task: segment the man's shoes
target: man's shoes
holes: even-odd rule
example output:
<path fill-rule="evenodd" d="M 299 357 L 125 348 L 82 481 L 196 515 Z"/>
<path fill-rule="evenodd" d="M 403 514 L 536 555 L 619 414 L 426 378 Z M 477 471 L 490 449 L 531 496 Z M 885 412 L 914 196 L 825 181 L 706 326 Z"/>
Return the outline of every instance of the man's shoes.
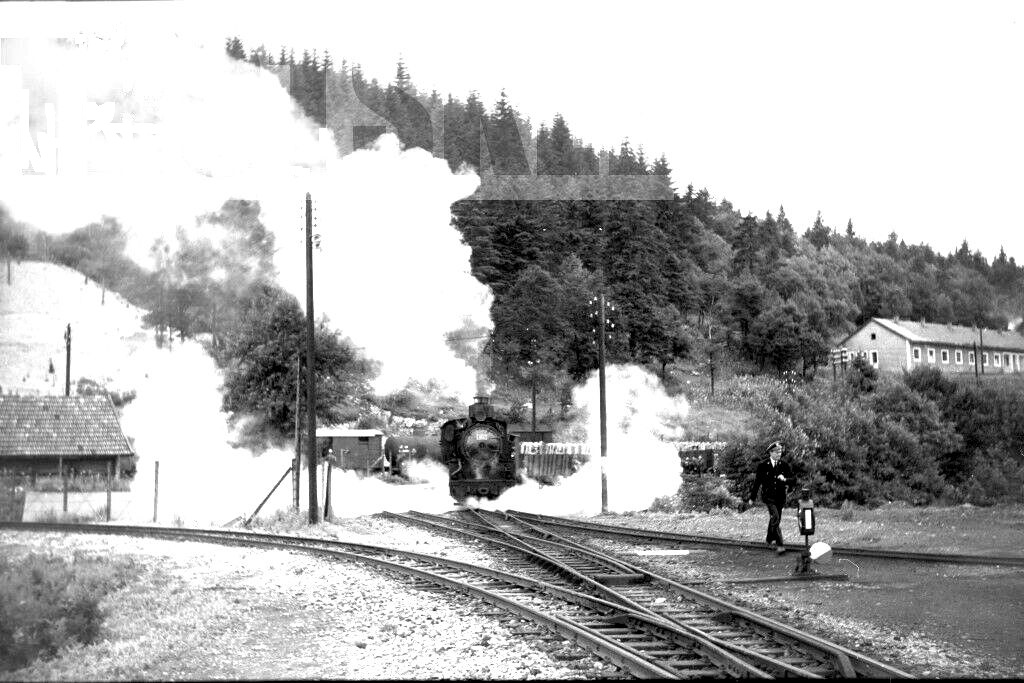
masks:
<path fill-rule="evenodd" d="M 781 555 L 785 553 L 786 552 L 786 548 L 785 547 L 780 545 L 776 549 L 776 553 L 777 555 Z"/>

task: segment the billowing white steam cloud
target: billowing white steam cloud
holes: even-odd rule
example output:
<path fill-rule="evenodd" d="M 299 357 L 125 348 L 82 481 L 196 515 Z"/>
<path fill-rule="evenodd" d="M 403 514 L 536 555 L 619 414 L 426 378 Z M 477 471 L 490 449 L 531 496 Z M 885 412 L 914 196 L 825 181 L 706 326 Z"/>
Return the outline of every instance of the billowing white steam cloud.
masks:
<path fill-rule="evenodd" d="M 56 104 L 57 169 L 39 175 L 5 174 L 3 198 L 16 218 L 62 233 L 107 215 L 116 217 L 130 230 L 130 253 L 143 266 L 153 266 L 148 252 L 156 237 L 164 237 L 173 249 L 175 228 L 193 226 L 197 216 L 217 210 L 228 197 L 259 200 L 279 250 L 274 260 L 284 286 L 305 305 L 303 208 L 306 191 L 314 195 L 320 246 L 315 256 L 315 314 L 328 314 L 332 324 L 384 365 L 375 389 L 386 392 L 402 387 L 408 379 L 439 379 L 468 401 L 475 391 L 475 373 L 465 363 L 452 357 L 443 337 L 467 318 L 489 327 L 489 291 L 469 274 L 469 251 L 450 224 L 450 203 L 474 192 L 479 181 L 474 174 L 452 175 L 445 162 L 420 149 L 401 151 L 395 136 L 384 136 L 374 148 L 339 158 L 330 136 L 302 117 L 276 75 L 226 57 L 222 47 L 202 48 L 178 39 L 149 40 L 117 44 L 90 38 L 81 45 L 17 44 L 7 50 L 19 66 L 4 67 L 9 82 L 16 72 L 31 96 L 32 130 L 42 152 L 48 139 L 45 102 Z M 7 161 L 18 157 L 1 148 Z"/>
<path fill-rule="evenodd" d="M 607 435 L 608 439 L 606 472 L 609 510 L 617 512 L 646 509 L 658 497 L 675 493 L 680 485 L 680 466 L 676 446 L 670 442 L 683 439 L 681 424 L 690 409 L 685 397 L 667 397 L 656 376 L 635 366 L 611 366 L 606 369 Z M 596 371 L 584 385 L 574 390 L 573 401 L 581 410 L 592 455 L 590 461 L 574 475 L 553 486 L 543 487 L 532 481 L 512 489 L 495 501 L 480 503 L 482 507 L 494 509 L 517 509 L 549 514 L 596 513 L 601 511 L 601 487 L 599 384 Z"/>
<path fill-rule="evenodd" d="M 134 446 L 141 457 L 133 484 L 131 504 L 121 514 L 122 521 L 147 521 L 152 519 L 154 484 L 158 488 L 158 523 L 219 524 L 251 515 L 290 466 L 292 454 L 287 451 L 270 451 L 255 459 L 247 450 L 231 447 L 233 437 L 220 410 L 220 374 L 209 357 L 197 342 L 187 341 L 168 350 L 148 346 L 138 349 L 127 364 L 139 396 L 125 407 L 121 424 L 126 434 L 134 435 Z M 403 511 L 413 508 L 439 512 L 452 508 L 445 474 L 414 468 L 413 478 L 427 481 L 420 485 L 394 486 L 372 478 L 363 479 L 355 473 L 335 470 L 332 474 L 332 512 L 339 517 L 376 513 L 382 510 Z M 290 476 L 283 481 L 261 511 L 260 516 L 291 508 L 293 488 Z M 308 478 L 304 472 L 300 479 L 300 501 L 304 507 L 308 499 Z M 323 505 L 325 476 L 318 474 L 318 501 Z M 156 462 L 160 463 L 157 479 Z"/>
<path fill-rule="evenodd" d="M 316 310 L 384 366 L 376 390 L 396 390 L 410 378 L 435 378 L 468 399 L 475 390 L 474 370 L 449 352 L 443 336 L 468 318 L 489 327 L 489 291 L 469 275 L 469 251 L 450 224 L 450 204 L 477 188 L 477 176 L 452 174 L 444 162 L 421 150 L 401 150 L 394 136 L 386 136 L 374 147 L 339 159 L 332 141 L 301 116 L 275 75 L 225 57 L 222 47 L 201 48 L 179 39 L 147 39 L 113 44 L 92 37 L 72 46 L 36 43 L 11 46 L 4 53 L 19 67 L 0 67 L 0 87 L 29 91 L 31 137 L 19 136 L 19 116 L 0 139 L 2 196 L 15 218 L 54 232 L 67 232 L 109 214 L 130 231 L 129 252 L 141 265 L 152 266 L 148 251 L 159 236 L 173 246 L 176 227 L 194 228 L 197 217 L 218 210 L 227 198 L 257 199 L 278 246 L 275 262 L 282 284 L 305 305 L 304 198 L 311 191 L 316 203 L 319 248 L 315 255 Z M 140 455 L 134 518 L 151 517 L 154 463 L 160 461 L 159 521 L 220 522 L 251 512 L 289 464 L 290 453 L 273 451 L 259 458 L 230 446 L 231 438 L 220 403 L 220 374 L 197 345 L 188 341 L 169 350 L 152 348 L 129 360 L 137 397 L 124 411 L 124 427 Z M 389 486 L 335 472 L 334 513 L 361 514 L 386 509 L 445 509 L 451 505 L 446 485 L 429 476 L 426 487 Z M 38 174 L 22 173 L 23 142 L 38 144 Z M 285 480 L 263 513 L 289 507 L 291 484 Z M 46 103 L 55 103 L 55 127 L 48 129 Z M 54 169 L 47 166 L 47 144 L 57 150 Z"/>

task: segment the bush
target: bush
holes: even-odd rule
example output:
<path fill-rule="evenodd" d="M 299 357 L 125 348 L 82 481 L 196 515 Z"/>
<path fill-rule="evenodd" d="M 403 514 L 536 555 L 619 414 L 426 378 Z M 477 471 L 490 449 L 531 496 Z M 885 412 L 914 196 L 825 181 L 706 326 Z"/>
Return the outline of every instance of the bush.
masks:
<path fill-rule="evenodd" d="M 70 564 L 63 559 L 35 554 L 16 560 L 0 556 L 0 671 L 12 671 L 23 667 L 40 657 L 52 657 L 64 646 L 73 642 L 88 644 L 98 640 L 104 615 L 100 602 L 107 593 L 123 587 L 136 572 L 135 563 L 126 559 L 95 558 L 76 553 Z"/>
<path fill-rule="evenodd" d="M 968 502 L 977 505 L 989 505 L 1010 500 L 1024 503 L 1024 453 L 1009 454 L 997 449 L 990 449 L 977 457 L 973 469 L 974 473 L 964 489 Z"/>
<path fill-rule="evenodd" d="M 697 479 L 689 479 L 683 482 L 676 494 L 669 496 L 660 497 L 653 502 L 649 509 L 654 512 L 678 512 L 693 511 L 708 512 L 715 509 L 737 509 L 741 503 L 741 499 L 729 491 L 734 486 L 731 481 L 723 477 L 713 477 L 705 476 Z"/>

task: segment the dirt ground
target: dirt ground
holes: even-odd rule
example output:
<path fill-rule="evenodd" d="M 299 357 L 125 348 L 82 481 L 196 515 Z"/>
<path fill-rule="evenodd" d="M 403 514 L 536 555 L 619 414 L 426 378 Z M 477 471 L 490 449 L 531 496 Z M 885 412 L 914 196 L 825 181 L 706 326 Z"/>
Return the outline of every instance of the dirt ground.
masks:
<path fill-rule="evenodd" d="M 871 559 L 839 559 L 818 566 L 820 573 L 846 573 L 848 581 L 781 582 L 722 585 L 733 599 L 770 616 L 816 632 L 835 641 L 887 661 L 918 676 L 1024 677 L 1024 568 L 899 562 Z M 909 550 L 1014 555 L 1024 555 L 1024 507 L 995 508 L 917 508 L 894 505 L 876 509 L 818 510 L 815 538 L 832 544 L 898 548 Z M 685 578 L 706 580 L 788 576 L 796 565 L 796 552 L 778 556 L 768 551 L 694 549 L 689 555 L 664 557 L 636 556 L 637 563 Z M 763 541 L 766 513 L 760 508 L 741 513 L 673 515 L 666 513 L 597 516 L 592 521 Z M 789 542 L 800 542 L 793 526 L 783 528 Z M 624 543 L 611 543 L 621 552 L 637 552 Z"/>

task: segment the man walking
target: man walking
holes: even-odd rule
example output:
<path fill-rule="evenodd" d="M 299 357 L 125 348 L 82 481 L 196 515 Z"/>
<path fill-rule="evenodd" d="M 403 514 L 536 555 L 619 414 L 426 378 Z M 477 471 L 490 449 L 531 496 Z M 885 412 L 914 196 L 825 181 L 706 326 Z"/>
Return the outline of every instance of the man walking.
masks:
<path fill-rule="evenodd" d="M 791 470 L 787 463 L 780 461 L 784 450 L 782 442 L 774 441 L 766 449 L 767 458 L 758 465 L 753 486 L 749 498 L 749 503 L 753 503 L 760 489 L 761 499 L 766 505 L 769 513 L 769 519 L 766 536 L 766 542 L 770 547 L 775 545 L 777 554 L 785 553 L 784 543 L 780 527 L 781 512 L 786 502 L 787 489 L 793 479 Z"/>

